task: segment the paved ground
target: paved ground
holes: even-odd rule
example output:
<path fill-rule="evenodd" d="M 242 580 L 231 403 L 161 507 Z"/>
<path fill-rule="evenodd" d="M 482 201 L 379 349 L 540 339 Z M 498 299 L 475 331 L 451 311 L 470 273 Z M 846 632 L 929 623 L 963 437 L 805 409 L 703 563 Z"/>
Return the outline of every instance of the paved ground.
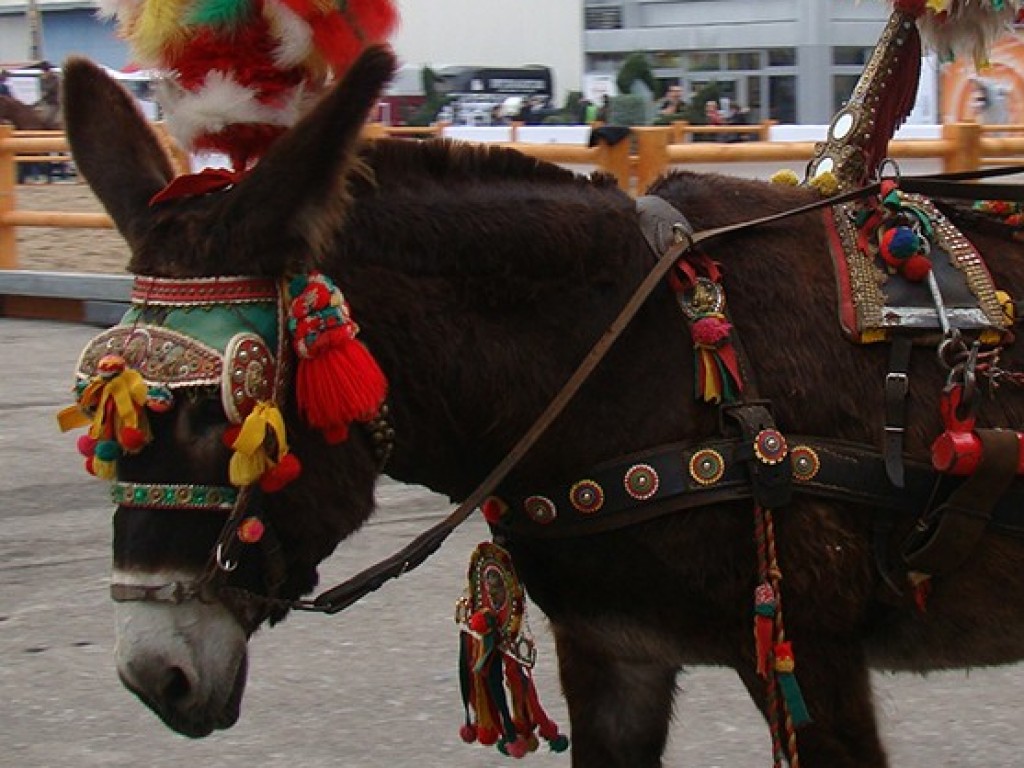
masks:
<path fill-rule="evenodd" d="M 53 414 L 69 401 L 70 376 L 79 349 L 95 331 L 84 327 L 0 319 L 3 372 L 0 382 L 0 762 L 2 768 L 110 767 L 315 768 L 481 768 L 508 763 L 491 750 L 463 745 L 457 737 L 460 712 L 456 673 L 456 632 L 450 618 L 470 549 L 485 533 L 477 522 L 460 531 L 421 569 L 388 586 L 339 617 L 296 616 L 253 640 L 249 690 L 239 725 L 202 741 L 190 741 L 168 731 L 118 684 L 112 663 L 113 613 L 107 594 L 109 510 L 104 487 L 81 471 L 72 437 L 58 433 Z M 927 680 L 906 676 L 876 676 L 879 707 L 895 766 L 914 768 L 1010 768 L 1023 765 L 1020 709 L 1024 696 L 1024 666 L 1009 669 L 932 675 Z M 666 765 L 739 768 L 770 766 L 768 733 L 730 673 L 698 668 L 685 675 Z M 435 495 L 387 481 L 379 489 L 382 508 L 374 523 L 343 547 L 325 569 L 324 580 L 332 582 L 396 550 L 450 507 Z M 539 680 L 544 701 L 556 719 L 565 722 L 565 708 L 557 690 L 552 647 L 541 616 L 534 611 L 532 625 L 540 640 Z M 544 754 L 528 758 L 534 766 L 569 766 L 568 757 Z"/>

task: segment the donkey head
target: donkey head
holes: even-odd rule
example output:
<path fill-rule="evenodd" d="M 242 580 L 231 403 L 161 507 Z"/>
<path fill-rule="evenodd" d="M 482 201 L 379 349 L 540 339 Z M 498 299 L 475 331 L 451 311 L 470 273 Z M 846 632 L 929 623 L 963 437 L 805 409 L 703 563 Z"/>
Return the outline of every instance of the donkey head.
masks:
<path fill-rule="evenodd" d="M 117 666 L 122 681 L 175 730 L 195 738 L 235 723 L 245 682 L 248 637 L 265 619 L 280 620 L 291 601 L 315 587 L 317 564 L 370 514 L 378 462 L 370 436 L 355 428 L 348 436 L 310 424 L 311 417 L 294 404 L 294 367 L 286 353 L 296 334 L 287 333 L 285 287 L 294 276 L 304 283 L 342 224 L 346 206 L 345 178 L 358 164 L 355 145 L 368 112 L 395 66 L 393 55 L 386 48 L 370 48 L 342 81 L 248 173 L 218 190 L 168 200 L 172 173 L 165 151 L 126 93 L 93 64 L 75 59 L 65 66 L 66 124 L 75 161 L 131 248 L 130 270 L 136 274 L 132 308 L 120 325 L 99 336 L 84 352 L 78 370 L 79 409 L 68 420 L 91 428 L 83 447 L 89 469 L 114 481 L 113 595 L 117 602 Z M 347 308 L 329 282 L 315 276 L 308 281 L 328 297 L 340 323 Z"/>

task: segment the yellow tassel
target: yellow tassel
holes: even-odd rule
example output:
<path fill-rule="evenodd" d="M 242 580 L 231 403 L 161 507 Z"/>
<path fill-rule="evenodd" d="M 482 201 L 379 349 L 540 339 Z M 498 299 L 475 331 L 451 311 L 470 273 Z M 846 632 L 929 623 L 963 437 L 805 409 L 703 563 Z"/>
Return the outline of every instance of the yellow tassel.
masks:
<path fill-rule="evenodd" d="M 288 447 L 283 417 L 277 407 L 271 402 L 259 402 L 243 423 L 238 436 L 232 445 L 234 453 L 229 463 L 229 479 L 234 486 L 245 486 L 255 483 L 267 470 L 278 462 L 288 451 Z M 268 429 L 273 437 L 276 450 L 273 456 L 268 455 L 266 448 Z"/>

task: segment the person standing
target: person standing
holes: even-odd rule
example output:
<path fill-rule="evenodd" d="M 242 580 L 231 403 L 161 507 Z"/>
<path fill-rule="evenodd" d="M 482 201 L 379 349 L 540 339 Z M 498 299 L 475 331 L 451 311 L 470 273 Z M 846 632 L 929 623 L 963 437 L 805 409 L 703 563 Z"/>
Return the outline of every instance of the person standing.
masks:
<path fill-rule="evenodd" d="M 13 97 L 10 87 L 8 83 L 9 73 L 5 68 L 4 70 L 0 70 L 0 96 Z"/>
<path fill-rule="evenodd" d="M 61 78 L 48 61 L 43 61 L 40 65 L 40 99 L 37 105 L 44 120 L 48 126 L 57 127 L 61 122 Z"/>
<path fill-rule="evenodd" d="M 682 97 L 682 88 L 677 85 L 673 85 L 668 88 L 665 98 L 659 103 L 659 115 L 664 118 L 672 119 L 681 118 L 685 110 L 685 103 Z"/>

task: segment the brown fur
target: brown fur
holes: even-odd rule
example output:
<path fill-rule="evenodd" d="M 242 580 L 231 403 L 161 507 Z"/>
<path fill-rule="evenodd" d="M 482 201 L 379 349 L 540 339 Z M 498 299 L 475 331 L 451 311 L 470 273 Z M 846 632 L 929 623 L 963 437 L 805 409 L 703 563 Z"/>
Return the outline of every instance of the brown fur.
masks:
<path fill-rule="evenodd" d="M 377 50 L 235 190 L 149 210 L 145 202 L 169 175 L 154 138 L 101 73 L 80 62 L 66 67 L 69 130 L 77 161 L 133 247 L 132 270 L 155 275 L 279 274 L 319 259 L 347 294 L 366 341 L 388 376 L 397 442 L 388 474 L 462 499 L 504 455 L 574 369 L 652 265 L 635 220 L 632 201 L 606 182 L 594 183 L 512 152 L 434 143 L 376 142 L 349 156 L 359 122 L 392 64 Z M 765 689 L 753 672 L 752 593 L 757 580 L 750 504 L 735 504 L 667 516 L 616 532 L 558 541 L 517 538 L 508 543 L 531 595 L 552 622 L 571 719 L 574 766 L 660 766 L 678 670 L 688 663 L 734 667 L 760 707 Z M 1018 541 L 991 534 L 957 575 L 937 580 L 926 614 L 879 603 L 870 546 L 871 510 L 800 498 L 775 514 L 788 632 L 795 645 L 799 676 L 814 722 L 798 733 L 804 766 L 886 766 L 871 700 L 867 661 L 892 669 L 917 670 L 1008 663 L 1024 658 L 1024 550 Z M 782 430 L 879 444 L 886 349 L 853 346 L 840 335 L 831 267 L 821 220 L 813 213 L 717 242 L 706 249 L 723 267 L 733 319 L 751 358 L 760 394 L 771 399 Z M 716 431 L 717 412 L 693 400 L 691 342 L 669 290 L 659 288 L 570 406 L 514 474 L 530 486 L 565 480 L 610 457 Z M 361 433 L 330 451 L 288 410 L 292 443 L 305 468 L 302 481 L 266 501 L 289 562 L 288 595 L 312 589 L 317 563 L 372 512 L 373 460 Z M 121 467 L 128 479 L 223 483 L 227 458 L 217 444 L 224 417 L 198 399 L 155 421 L 157 442 Z M 653 189 L 683 211 L 698 230 L 792 208 L 813 199 L 814 192 L 719 176 L 676 173 Z M 117 562 L 202 563 L 217 526 L 201 531 L 184 517 L 122 507 L 114 518 Z M 908 449 L 919 458 L 939 430 L 938 395 L 945 377 L 930 349 L 913 355 Z M 997 283 L 1018 296 L 1024 293 L 1024 266 L 1014 245 L 969 233 L 987 256 Z M 982 404 L 981 424 L 1020 425 L 1024 416 L 1024 396 L 1007 386 Z M 347 206 L 333 196 L 339 174 L 360 164 L 367 170 L 352 178 Z M 1021 352 L 1011 347 L 1002 365 L 1019 369 Z"/>

